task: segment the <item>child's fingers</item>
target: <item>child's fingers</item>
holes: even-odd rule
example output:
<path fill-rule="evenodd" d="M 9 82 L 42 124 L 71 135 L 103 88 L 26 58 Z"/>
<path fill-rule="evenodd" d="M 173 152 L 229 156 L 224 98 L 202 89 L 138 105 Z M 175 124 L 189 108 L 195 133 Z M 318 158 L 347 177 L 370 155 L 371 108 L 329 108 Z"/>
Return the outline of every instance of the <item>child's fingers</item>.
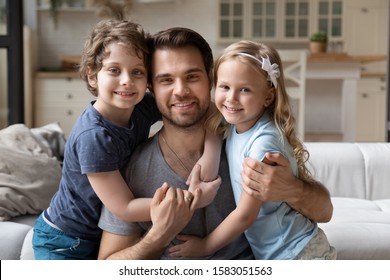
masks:
<path fill-rule="evenodd" d="M 193 199 L 190 205 L 190 211 L 195 211 L 195 209 L 197 209 L 199 205 L 200 201 L 201 193 L 202 192 L 200 188 L 196 189 L 193 195 L 194 195 Z"/>
<path fill-rule="evenodd" d="M 168 252 L 170 256 L 174 257 L 178 257 L 182 256 L 182 248 L 184 247 L 183 244 L 179 244 L 174 246 L 173 246 L 168 249 Z"/>
<path fill-rule="evenodd" d="M 161 187 L 157 189 L 154 195 L 152 200 L 152 204 L 156 205 L 160 204 L 160 203 L 164 198 L 169 187 L 167 183 L 164 183 Z"/>
<path fill-rule="evenodd" d="M 182 241 L 186 241 L 190 239 L 190 236 L 188 235 L 180 234 L 176 236 L 177 239 Z M 177 244 L 176 246 L 178 246 Z"/>
<path fill-rule="evenodd" d="M 200 177 L 201 166 L 198 164 L 196 164 L 192 170 L 189 177 L 188 178 L 186 184 L 189 185 L 194 184 L 192 185 L 197 185 L 201 182 Z"/>

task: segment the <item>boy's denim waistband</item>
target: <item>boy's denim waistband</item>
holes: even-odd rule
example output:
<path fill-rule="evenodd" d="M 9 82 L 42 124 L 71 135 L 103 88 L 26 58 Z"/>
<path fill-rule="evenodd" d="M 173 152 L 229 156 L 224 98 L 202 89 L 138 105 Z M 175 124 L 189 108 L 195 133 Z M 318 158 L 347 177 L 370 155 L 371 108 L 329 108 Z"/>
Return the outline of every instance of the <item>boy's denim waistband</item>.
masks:
<path fill-rule="evenodd" d="M 48 208 L 47 209 L 43 211 L 42 215 L 43 219 L 47 224 L 56 229 L 62 231 L 59 227 L 54 224 L 50 217 L 50 207 Z"/>

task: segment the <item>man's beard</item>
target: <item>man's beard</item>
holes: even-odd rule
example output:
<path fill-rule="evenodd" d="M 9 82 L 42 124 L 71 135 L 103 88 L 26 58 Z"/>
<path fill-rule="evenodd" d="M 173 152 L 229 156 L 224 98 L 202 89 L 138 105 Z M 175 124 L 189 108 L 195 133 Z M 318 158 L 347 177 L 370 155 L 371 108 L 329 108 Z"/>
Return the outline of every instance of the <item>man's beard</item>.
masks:
<path fill-rule="evenodd" d="M 165 113 L 167 112 L 161 112 L 162 115 L 164 119 L 172 125 L 183 129 L 189 128 L 202 124 L 207 112 L 208 108 L 209 107 L 202 107 L 196 114 L 190 113 L 192 114 L 186 114 L 186 113 L 178 115 L 173 115 L 169 113 L 171 112 Z"/>

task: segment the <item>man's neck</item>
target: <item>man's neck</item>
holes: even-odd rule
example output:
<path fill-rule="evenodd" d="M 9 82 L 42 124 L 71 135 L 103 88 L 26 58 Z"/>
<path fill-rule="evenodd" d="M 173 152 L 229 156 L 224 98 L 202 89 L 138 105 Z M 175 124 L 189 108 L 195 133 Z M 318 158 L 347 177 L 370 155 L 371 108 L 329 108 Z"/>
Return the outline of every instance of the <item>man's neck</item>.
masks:
<path fill-rule="evenodd" d="M 179 175 L 184 178 L 187 178 L 190 172 L 195 164 L 203 154 L 205 135 L 205 130 L 202 126 L 182 129 L 168 125 L 164 125 L 164 126 L 159 133 L 159 142 L 161 150 L 165 159 L 172 169 Z"/>

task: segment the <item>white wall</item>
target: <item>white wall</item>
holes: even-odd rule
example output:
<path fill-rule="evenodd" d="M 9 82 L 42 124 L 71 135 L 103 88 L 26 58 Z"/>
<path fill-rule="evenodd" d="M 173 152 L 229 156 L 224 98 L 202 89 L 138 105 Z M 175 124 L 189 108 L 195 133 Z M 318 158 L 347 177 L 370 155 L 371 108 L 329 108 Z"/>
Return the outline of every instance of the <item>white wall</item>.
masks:
<path fill-rule="evenodd" d="M 217 20 L 215 16 L 218 12 L 218 1 L 199 0 L 195 1 L 189 0 L 177 0 L 165 3 L 158 3 L 144 4 L 134 0 L 133 13 L 130 18 L 142 25 L 146 31 L 153 33 L 174 26 L 179 26 L 191 28 L 202 34 L 209 43 L 213 49 L 218 49 L 216 40 L 218 32 Z M 91 29 L 100 19 L 93 11 L 83 12 L 60 12 L 58 15 L 58 25 L 55 29 L 49 11 L 39 10 L 37 13 L 37 34 L 39 42 L 38 54 L 40 67 L 60 67 L 59 54 L 80 54 L 85 40 Z"/>

